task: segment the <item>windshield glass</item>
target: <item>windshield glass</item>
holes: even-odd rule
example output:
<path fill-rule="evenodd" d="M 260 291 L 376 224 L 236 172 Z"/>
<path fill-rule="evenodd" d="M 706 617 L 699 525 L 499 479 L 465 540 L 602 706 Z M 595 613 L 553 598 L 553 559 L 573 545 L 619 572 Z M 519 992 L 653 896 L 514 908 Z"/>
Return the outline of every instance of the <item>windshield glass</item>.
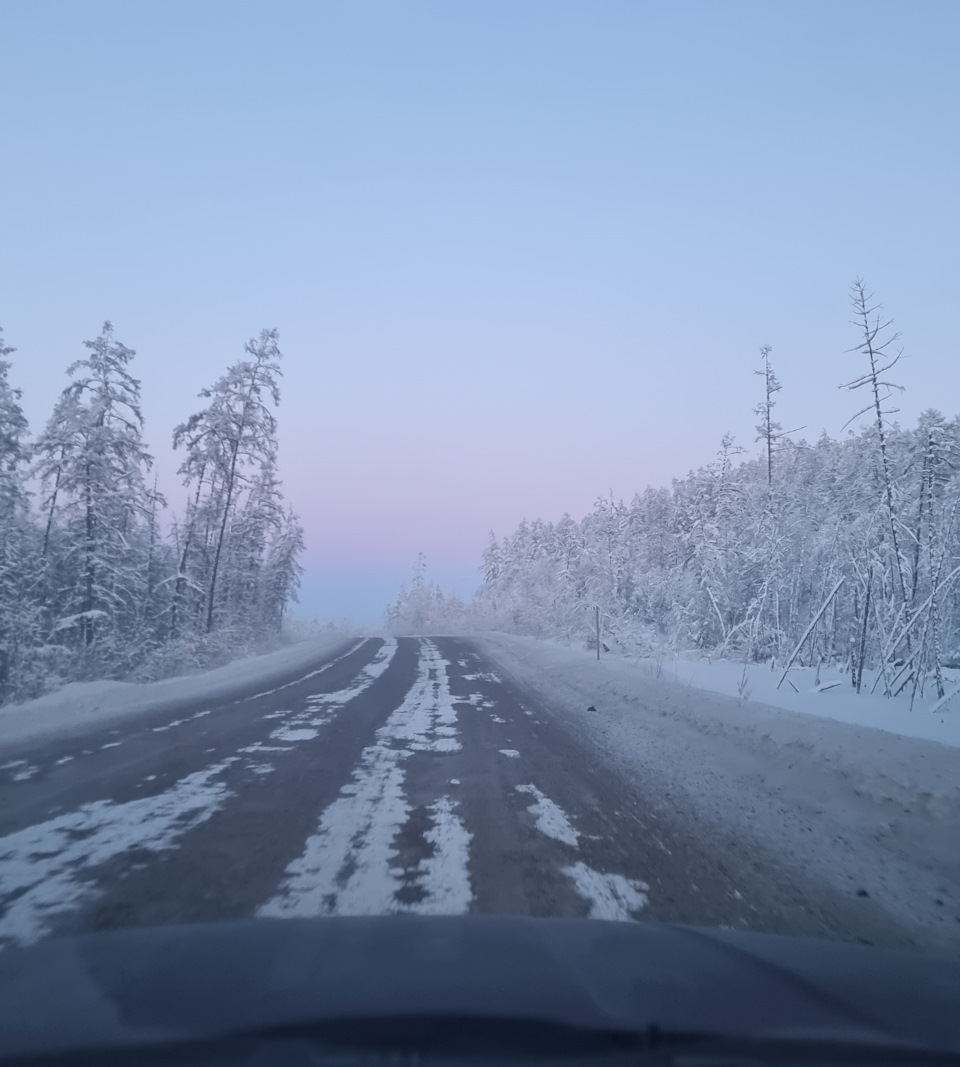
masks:
<path fill-rule="evenodd" d="M 559 3 L 35 2 L 3 5 L 0 401 L 0 954 L 50 939 L 120 929 L 326 916 L 481 915 L 607 919 L 789 935 L 955 956 L 960 950 L 960 376 L 950 310 L 960 285 L 956 198 L 960 8 L 952 4 Z"/>

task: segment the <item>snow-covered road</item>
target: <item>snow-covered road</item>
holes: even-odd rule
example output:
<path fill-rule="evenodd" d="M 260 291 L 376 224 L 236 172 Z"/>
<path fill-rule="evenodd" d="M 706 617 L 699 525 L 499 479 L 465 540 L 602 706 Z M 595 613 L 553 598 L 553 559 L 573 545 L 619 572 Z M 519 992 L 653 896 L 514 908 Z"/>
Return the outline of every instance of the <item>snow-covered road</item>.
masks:
<path fill-rule="evenodd" d="M 735 848 L 695 808 L 681 782 L 644 772 L 644 761 L 621 750 L 616 758 L 533 687 L 506 677 L 492 653 L 460 638 L 403 638 L 360 642 L 267 691 L 253 684 L 247 698 L 109 724 L 109 729 L 7 749 L 0 767 L 0 946 L 62 933 L 134 925 L 238 918 L 405 912 L 568 915 L 697 923 L 903 944 L 956 946 L 948 928 L 883 908 L 864 887 L 837 885 L 779 854 L 775 843 L 740 829 Z M 692 751 L 684 776 L 699 774 L 698 754 Z"/>

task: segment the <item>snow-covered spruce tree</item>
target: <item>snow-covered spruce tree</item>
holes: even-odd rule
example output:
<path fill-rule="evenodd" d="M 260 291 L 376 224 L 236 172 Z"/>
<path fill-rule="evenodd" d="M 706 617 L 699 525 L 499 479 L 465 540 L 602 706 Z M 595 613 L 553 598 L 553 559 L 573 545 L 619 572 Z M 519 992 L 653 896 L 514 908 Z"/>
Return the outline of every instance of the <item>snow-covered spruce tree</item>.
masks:
<path fill-rule="evenodd" d="M 297 593 L 304 570 L 299 561 L 305 547 L 303 527 L 298 516 L 289 508 L 284 514 L 267 550 L 262 583 L 262 617 L 267 628 L 273 631 L 279 631 L 284 622 L 284 615 L 287 603 L 298 601 Z"/>
<path fill-rule="evenodd" d="M 632 577 L 627 566 L 628 544 L 625 535 L 627 527 L 627 508 L 622 501 L 616 502 L 612 493 L 607 496 L 596 499 L 594 509 L 583 522 L 584 538 L 582 577 L 586 610 L 579 621 L 584 636 L 589 636 L 595 643 L 595 634 L 590 635 L 590 617 L 596 609 L 600 608 L 602 632 L 610 637 L 625 630 L 626 621 L 631 612 Z"/>
<path fill-rule="evenodd" d="M 739 608 L 743 544 L 737 536 L 743 524 L 744 491 L 733 460 L 744 451 L 735 444 L 731 434 L 723 436 L 715 464 L 688 477 L 680 507 L 681 540 L 686 550 L 685 565 L 693 571 L 702 594 L 694 611 L 700 623 L 695 639 L 700 648 L 724 648 L 740 627 L 742 620 Z"/>
<path fill-rule="evenodd" d="M 134 629 L 147 579 L 139 538 L 152 507 L 144 476 L 153 462 L 141 437 L 140 383 L 127 370 L 136 352 L 114 339 L 112 325 L 107 321 L 96 340 L 84 342 L 90 354 L 67 368 L 73 381 L 63 392 L 52 419 L 36 444 L 37 472 L 48 488 L 48 511 L 44 545 L 49 556 L 55 522 L 60 522 L 58 581 L 47 589 L 55 616 L 53 629 L 80 657 L 79 674 L 116 673 L 114 657 L 121 646 L 130 651 L 141 637 Z"/>
<path fill-rule="evenodd" d="M 584 636 L 589 625 L 592 607 L 589 602 L 587 570 L 588 562 L 583 531 L 569 514 L 565 513 L 557 524 L 550 524 L 549 552 L 553 563 L 552 571 L 555 583 L 554 602 L 555 624 L 558 632 L 568 638 Z M 540 624 L 550 632 L 550 628 L 544 623 Z"/>
<path fill-rule="evenodd" d="M 31 696 L 42 690 L 46 666 L 42 647 L 41 564 L 37 532 L 29 514 L 29 497 L 26 487 L 29 453 L 27 439 L 28 425 L 20 404 L 21 391 L 11 385 L 8 377 L 11 365 L 7 357 L 16 350 L 4 344 L 0 328 L 0 701 Z"/>
<path fill-rule="evenodd" d="M 953 661 L 957 646 L 956 614 L 949 611 L 949 606 L 956 603 L 954 566 L 960 559 L 956 551 L 958 506 L 960 498 L 960 442 L 957 437 L 957 421 L 949 423 L 933 409 L 922 412 L 915 434 L 907 436 L 903 449 L 909 457 L 901 482 L 902 510 L 913 518 L 902 526 L 911 559 L 910 616 L 907 626 L 914 624 L 916 640 L 912 650 L 913 670 L 904 674 L 913 698 L 924 693 L 925 685 L 932 680 L 939 698 L 944 695 L 943 665 L 945 656 Z"/>
<path fill-rule="evenodd" d="M 7 522 L 13 515 L 23 511 L 26 502 L 25 469 L 28 456 L 27 436 L 28 424 L 20 403 L 22 391 L 10 384 L 8 375 L 12 364 L 6 357 L 14 353 L 17 349 L 4 343 L 3 330 L 0 326 L 0 521 Z"/>
<path fill-rule="evenodd" d="M 385 628 L 390 632 L 398 634 L 422 634 L 441 633 L 447 630 L 464 631 L 468 608 L 458 596 L 446 593 L 435 583 L 424 579 L 419 586 L 401 587 L 396 599 L 385 609 L 384 620 Z"/>
<path fill-rule="evenodd" d="M 179 533 L 180 548 L 174 605 L 176 631 L 183 629 L 190 591 L 202 591 L 202 617 L 190 621 L 205 634 L 237 622 L 236 611 L 245 612 L 257 597 L 251 592 L 259 580 L 268 541 L 281 529 L 282 514 L 275 476 L 277 449 L 277 421 L 273 410 L 279 403 L 280 352 L 277 330 L 264 330 L 245 344 L 246 358 L 233 365 L 214 385 L 199 394 L 210 403 L 174 430 L 173 444 L 187 453 L 179 471 L 192 491 L 188 511 Z M 242 622 L 251 630 L 249 613 Z"/>
<path fill-rule="evenodd" d="M 628 565 L 632 577 L 633 597 L 633 618 L 641 644 L 639 651 L 657 651 L 667 643 L 674 646 L 682 639 L 680 620 L 684 609 L 697 595 L 691 573 L 681 568 L 682 553 L 677 536 L 676 504 L 669 490 L 648 488 L 642 493 L 635 494 L 628 511 L 626 533 L 629 539 Z"/>
<path fill-rule="evenodd" d="M 410 633 L 422 634 L 439 633 L 451 629 L 462 632 L 466 627 L 474 625 L 474 619 L 468 616 L 467 605 L 454 594 L 445 593 L 438 584 L 428 579 L 426 557 L 420 552 L 412 568 L 411 587 L 402 586 L 393 602 L 386 607 L 384 614 L 384 626 L 390 632 L 399 634 Z"/>
<path fill-rule="evenodd" d="M 78 427 L 81 420 L 78 398 L 74 392 L 69 390 L 62 393 L 56 402 L 45 431 L 37 441 L 34 448 L 35 465 L 33 473 L 41 480 L 43 491 L 41 506 L 43 522 L 42 556 L 46 559 L 57 554 L 51 551 L 51 541 L 56 538 L 55 521 L 58 511 L 61 485 L 68 455 L 77 444 L 68 428 Z"/>
<path fill-rule="evenodd" d="M 387 610 L 387 618 L 394 629 L 417 633 L 424 633 L 429 624 L 433 622 L 431 611 L 434 589 L 426 576 L 426 558 L 423 552 L 419 552 L 412 568 L 410 589 L 402 586 L 395 601 Z"/>
<path fill-rule="evenodd" d="M 136 661 L 139 666 L 145 664 L 144 653 L 159 649 L 169 638 L 169 618 L 176 564 L 175 544 L 162 533 L 162 514 L 167 502 L 159 491 L 156 478 L 147 493 L 149 509 L 132 545 L 141 557 L 142 594 L 135 602 L 138 614 L 133 629 L 143 635 L 143 647 L 136 650 Z"/>
<path fill-rule="evenodd" d="M 502 570 L 503 566 L 501 546 L 492 529 L 488 536 L 488 542 L 482 553 L 480 568 L 482 583 L 474 599 L 474 605 L 478 615 L 482 615 L 489 629 L 505 629 L 501 611 L 501 598 L 503 590 Z"/>
<path fill-rule="evenodd" d="M 523 633 L 538 635 L 555 632 L 555 606 L 558 594 L 556 561 L 551 552 L 552 533 L 550 525 L 538 519 L 531 522 L 522 521 L 513 535 L 503 546 L 503 579 L 510 594 L 501 603 L 508 628 Z"/>
<path fill-rule="evenodd" d="M 236 511 L 228 529 L 223 558 L 222 607 L 223 624 L 234 629 L 249 629 L 255 636 L 264 633 L 269 627 L 265 602 L 264 577 L 268 545 L 281 529 L 284 516 L 281 493 L 275 467 L 270 463 L 263 466 Z"/>
<path fill-rule="evenodd" d="M 219 446 L 219 439 L 210 434 L 196 440 L 178 471 L 190 489 L 184 519 L 174 522 L 173 533 L 176 548 L 177 564 L 169 611 L 169 636 L 175 640 L 185 631 L 200 631 L 203 616 L 210 565 L 210 531 L 215 528 L 219 501 L 219 488 L 215 474 L 222 465 L 216 462 L 215 451 Z"/>
<path fill-rule="evenodd" d="M 911 510 L 913 515 L 908 527 L 911 559 L 911 577 L 910 602 L 916 601 L 921 575 L 922 560 L 931 540 L 934 502 L 940 497 L 956 466 L 947 432 L 946 421 L 939 411 L 928 409 L 922 413 L 910 450 L 910 466 L 912 470 L 915 504 Z"/>

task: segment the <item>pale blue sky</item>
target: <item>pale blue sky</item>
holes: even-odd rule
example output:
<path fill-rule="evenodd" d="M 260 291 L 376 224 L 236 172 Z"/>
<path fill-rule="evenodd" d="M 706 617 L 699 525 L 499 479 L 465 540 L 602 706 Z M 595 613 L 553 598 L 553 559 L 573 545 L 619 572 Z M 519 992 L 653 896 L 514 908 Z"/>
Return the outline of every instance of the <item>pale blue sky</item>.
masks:
<path fill-rule="evenodd" d="M 782 383 L 782 422 L 837 433 L 856 403 L 836 385 L 852 375 L 847 285 L 862 273 L 903 331 L 903 420 L 931 405 L 956 414 L 960 377 L 952 312 L 960 287 L 957 196 L 960 4 L 952 2 L 708 3 L 530 2 L 424 3 L 62 2 L 2 0 L 0 82 L 0 314 L 33 427 L 39 430 L 83 341 L 109 316 L 120 339 L 137 350 L 151 445 L 172 505 L 180 505 L 169 432 L 260 327 L 278 326 L 286 359 L 281 435 L 284 488 L 308 528 L 305 611 L 375 618 L 424 550 L 434 576 L 469 592 L 489 528 L 508 533 L 522 516 L 581 515 L 602 492 L 628 495 L 710 461 L 725 430 L 752 449 L 758 347 L 769 342 Z"/>

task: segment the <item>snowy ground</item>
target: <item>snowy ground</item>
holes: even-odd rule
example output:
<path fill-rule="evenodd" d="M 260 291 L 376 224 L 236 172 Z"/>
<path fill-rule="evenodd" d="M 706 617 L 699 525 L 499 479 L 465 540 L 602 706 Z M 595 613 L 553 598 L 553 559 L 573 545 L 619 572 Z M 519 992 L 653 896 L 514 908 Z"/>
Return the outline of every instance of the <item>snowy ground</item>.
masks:
<path fill-rule="evenodd" d="M 788 710 L 960 747 L 960 671 L 944 670 L 946 689 L 944 702 L 929 692 L 917 698 L 911 711 L 909 691 L 891 699 L 885 696 L 874 672 L 865 672 L 860 695 L 853 690 L 849 675 L 825 667 L 819 672 L 814 668 L 792 668 L 785 676 L 782 669 L 773 670 L 767 665 L 685 656 L 669 656 L 659 660 L 645 659 L 636 663 L 645 677 L 657 677 L 717 693 Z"/>
<path fill-rule="evenodd" d="M 76 733 L 104 723 L 143 715 L 200 701 L 219 702 L 247 692 L 252 683 L 261 683 L 265 689 L 294 675 L 309 676 L 309 668 L 336 648 L 358 643 L 359 639 L 338 632 L 322 638 L 303 641 L 271 653 L 240 660 L 212 670 L 141 684 L 114 681 L 74 682 L 35 700 L 0 707 L 0 747 L 52 734 Z"/>
<path fill-rule="evenodd" d="M 947 913 L 960 936 L 960 915 L 956 915 L 960 880 L 960 748 L 947 712 L 938 743 L 893 732 L 705 691 L 666 674 L 658 679 L 650 665 L 608 657 L 597 663 L 595 654 L 536 639 L 492 633 L 473 642 L 517 684 L 537 694 L 555 714 L 630 775 L 640 776 L 674 804 L 713 824 L 717 834 L 761 842 L 781 857 L 835 885 L 864 886 L 894 914 L 909 915 L 921 900 Z M 691 669 L 690 677 L 730 689 L 741 677 L 722 663 Z M 853 699 L 839 696 L 832 709 L 849 717 L 873 715 L 881 697 L 865 700 L 863 712 L 850 710 Z M 780 699 L 825 708 L 829 693 L 806 694 L 802 691 Z M 757 672 L 750 680 L 766 695 Z"/>

